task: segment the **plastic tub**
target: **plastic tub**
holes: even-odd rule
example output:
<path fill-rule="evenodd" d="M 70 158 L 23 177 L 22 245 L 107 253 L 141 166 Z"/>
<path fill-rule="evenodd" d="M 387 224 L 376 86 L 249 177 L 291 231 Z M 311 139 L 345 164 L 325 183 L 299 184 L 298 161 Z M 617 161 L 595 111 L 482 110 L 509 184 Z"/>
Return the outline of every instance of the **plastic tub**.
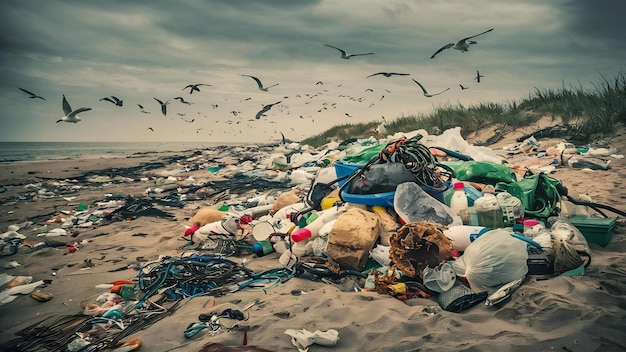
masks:
<path fill-rule="evenodd" d="M 343 190 L 340 195 L 345 202 L 375 206 L 381 206 L 391 208 L 393 209 L 395 192 L 389 192 L 374 194 L 350 194 L 344 191 Z M 448 185 L 440 189 L 425 185 L 419 186 L 426 192 L 441 203 L 445 204 L 443 194 Z"/>
<path fill-rule="evenodd" d="M 353 174 L 364 166 L 364 164 L 348 164 L 339 162 L 335 162 L 334 165 L 337 178 Z M 345 179 L 338 181 L 338 185 L 341 186 L 349 179 L 345 177 Z"/>

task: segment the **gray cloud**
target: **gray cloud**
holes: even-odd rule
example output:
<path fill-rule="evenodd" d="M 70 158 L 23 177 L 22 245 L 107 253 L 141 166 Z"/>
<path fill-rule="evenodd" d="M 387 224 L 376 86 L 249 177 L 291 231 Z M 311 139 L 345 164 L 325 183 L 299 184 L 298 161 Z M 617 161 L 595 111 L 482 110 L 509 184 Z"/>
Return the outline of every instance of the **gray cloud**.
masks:
<path fill-rule="evenodd" d="M 266 141 L 278 138 L 278 130 L 287 131 L 288 138 L 299 139 L 320 132 L 338 123 L 367 121 L 425 112 L 440 104 L 500 102 L 526 97 L 534 88 L 554 88 L 565 82 L 589 84 L 600 79 L 599 72 L 611 76 L 623 68 L 625 28 L 618 16 L 626 7 L 621 1 L 572 2 L 568 1 L 461 1 L 435 2 L 422 0 L 381 2 L 373 0 L 312 1 L 194 0 L 179 2 L 160 0 L 143 3 L 118 0 L 98 2 L 24 0 L 2 2 L 0 15 L 0 117 L 0 140 L 159 140 Z M 78 125 L 54 123 L 61 113 L 61 95 L 65 94 L 74 106 L 92 106 Z M 430 100 L 423 97 L 409 77 L 364 77 L 380 71 L 405 72 L 434 90 L 452 87 L 450 91 Z M 494 27 L 494 31 L 477 38 L 478 43 L 465 54 L 449 48 L 431 61 L 430 56 L 443 45 Z M 344 60 L 324 42 L 353 53 L 376 52 L 372 55 Z M 240 74 L 256 75 L 268 84 L 280 83 L 267 92 L 260 92 L 250 79 Z M 250 121 L 262 105 L 281 100 L 262 120 Z M 46 102 L 29 100 L 16 87 L 20 86 L 46 96 Z M 123 98 L 126 104 L 120 109 L 98 99 L 112 94 Z M 192 82 L 213 84 L 191 95 L 181 89 Z M 171 101 L 168 117 L 161 116 L 154 97 Z M 472 80 L 478 68 L 486 77 L 479 86 Z M 185 106 L 172 99 L 183 94 L 194 104 Z M 136 104 L 141 104 L 153 114 L 141 114 Z M 465 91 L 455 90 L 460 82 L 471 87 Z M 183 118 L 196 117 L 194 124 L 184 123 Z M 145 133 L 149 124 L 160 133 Z M 346 112 L 354 117 L 346 121 Z"/>

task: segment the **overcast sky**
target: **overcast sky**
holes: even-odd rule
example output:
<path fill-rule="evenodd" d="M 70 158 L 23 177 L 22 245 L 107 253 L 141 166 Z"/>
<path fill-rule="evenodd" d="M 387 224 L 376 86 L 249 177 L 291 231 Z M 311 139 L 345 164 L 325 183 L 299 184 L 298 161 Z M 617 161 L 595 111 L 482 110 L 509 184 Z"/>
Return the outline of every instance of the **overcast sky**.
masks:
<path fill-rule="evenodd" d="M 268 142 L 280 139 L 280 132 L 295 141 L 320 133 L 337 124 L 392 120 L 402 116 L 427 113 L 435 107 L 460 104 L 507 103 L 527 97 L 536 89 L 553 89 L 563 86 L 594 88 L 604 76 L 613 80 L 624 68 L 626 53 L 626 27 L 622 17 L 626 7 L 624 0 L 501 0 L 439 0 L 194 0 L 108 1 L 2 0 L 0 6 L 0 141 L 151 141 Z M 431 60 L 431 55 L 445 45 L 490 29 L 494 30 L 474 38 L 478 43 L 465 52 L 447 48 Z M 77 123 L 55 122 L 63 116 L 62 98 L 64 94 L 73 109 L 88 107 L 93 109 L 79 114 L 83 121 Z M 324 44 L 341 48 L 349 54 L 374 53 L 342 60 L 339 51 Z M 432 93 L 450 89 L 432 98 L 425 97 L 413 78 Z M 252 78 L 241 75 L 257 76 L 265 86 L 278 85 L 261 92 Z M 407 73 L 411 76 L 368 76 L 380 72 Z M 264 105 L 276 104 L 259 119 L 254 117 Z M 122 99 L 123 107 L 101 99 L 112 96 Z M 187 84 L 209 84 L 190 94 Z M 165 117 L 156 98 L 169 102 Z M 46 98 L 32 100 L 19 87 Z M 483 77 L 479 84 L 475 79 L 477 69 Z M 190 104 L 181 103 L 176 97 L 181 97 Z M 141 112 L 138 103 L 149 113 Z"/>

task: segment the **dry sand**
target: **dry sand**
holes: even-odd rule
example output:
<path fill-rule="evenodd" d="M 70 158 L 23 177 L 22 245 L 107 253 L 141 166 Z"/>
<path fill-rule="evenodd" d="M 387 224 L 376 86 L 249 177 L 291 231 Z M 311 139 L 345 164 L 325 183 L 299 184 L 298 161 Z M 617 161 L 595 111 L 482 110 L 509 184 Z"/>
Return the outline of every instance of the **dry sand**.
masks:
<path fill-rule="evenodd" d="M 140 338 L 143 351 L 199 351 L 206 343 L 217 342 L 227 345 L 241 345 L 246 331 L 248 348 L 252 345 L 273 351 L 296 351 L 289 338 L 284 332 L 288 329 L 338 330 L 339 340 L 334 348 L 312 344 L 310 351 L 626 351 L 626 256 L 626 234 L 622 226 L 618 224 L 610 244 L 604 247 L 591 243 L 592 264 L 583 276 L 559 277 L 543 280 L 531 278 L 513 293 L 511 299 L 495 307 L 479 305 L 459 313 L 442 311 L 433 299 L 414 298 L 407 301 L 372 292 L 353 292 L 343 286 L 295 278 L 268 290 L 246 289 L 220 297 L 204 296 L 186 300 L 171 314 L 124 339 Z M 6 274 L 32 276 L 34 281 L 50 279 L 52 283 L 39 289 L 54 296 L 52 300 L 41 303 L 26 295 L 0 307 L 0 342 L 16 338 L 16 333 L 46 318 L 83 313 L 82 303 L 108 291 L 94 287 L 99 284 L 132 279 L 138 274 L 132 269 L 109 272 L 143 260 L 156 260 L 159 255 L 180 256 L 184 226 L 197 207 L 208 205 L 199 203 L 182 209 L 166 208 L 176 216 L 174 220 L 152 217 L 139 217 L 135 220 L 114 222 L 104 226 L 75 229 L 73 241 L 83 242 L 78 251 L 69 254 L 65 247 L 21 248 L 17 254 L 0 258 L 0 268 L 13 259 L 21 264 L 19 268 L 2 269 Z M 9 186 L 7 192 L 0 194 L 3 203 L 29 191 L 24 185 L 33 182 L 50 182 L 77 177 L 89 171 L 133 166 L 149 160 L 163 160 L 163 155 L 147 155 L 140 158 L 120 158 L 3 164 L 0 171 L 0 185 Z M 91 204 L 103 200 L 104 194 L 112 193 L 141 195 L 152 183 L 137 182 L 89 186 L 80 190 L 70 202 L 60 197 L 27 198 L 0 208 L 0 229 L 28 220 L 36 222 L 25 233 L 32 242 L 40 241 L 35 228 L 62 211 L 75 209 L 78 203 Z M 551 175 L 576 192 L 588 194 L 595 202 L 626 210 L 626 190 L 622 187 L 626 174 L 623 159 L 613 159 L 609 171 L 591 171 L 560 167 Z M 227 308 L 241 309 L 256 298 L 261 302 L 248 310 L 249 318 L 231 330 L 223 329 L 213 337 L 205 331 L 188 340 L 182 333 L 201 313 L 220 312 Z M 280 266 L 276 252 L 263 257 L 252 254 L 228 258 L 257 272 Z M 621 130 L 607 140 L 623 154 L 626 149 L 626 134 Z M 512 143 L 517 137 L 536 128 L 532 126 L 509 134 L 492 148 Z M 555 141 L 540 140 L 543 148 Z M 487 133 L 467 140 L 478 140 Z M 84 265 L 90 259 L 93 267 Z"/>

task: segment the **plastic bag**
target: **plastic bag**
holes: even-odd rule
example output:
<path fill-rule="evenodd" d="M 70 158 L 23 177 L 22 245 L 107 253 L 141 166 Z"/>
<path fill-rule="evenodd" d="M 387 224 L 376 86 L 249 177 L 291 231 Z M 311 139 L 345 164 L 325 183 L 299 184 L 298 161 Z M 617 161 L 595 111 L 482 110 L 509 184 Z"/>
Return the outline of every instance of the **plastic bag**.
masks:
<path fill-rule="evenodd" d="M 558 215 L 561 198 L 561 192 L 565 192 L 564 187 L 559 180 L 554 179 L 543 173 L 539 173 L 534 175 L 528 176 L 517 182 L 508 184 L 503 183 L 499 183 L 495 185 L 496 190 L 503 190 L 520 199 L 525 207 L 525 215 L 530 217 L 541 218 L 548 218 L 549 216 Z"/>
<path fill-rule="evenodd" d="M 486 291 L 493 292 L 500 286 L 525 276 L 528 271 L 527 261 L 528 255 L 526 242 L 520 240 L 510 236 L 510 232 L 503 229 L 496 229 L 484 233 L 468 246 L 461 257 L 454 261 L 453 265 L 458 276 L 465 276 L 474 292 Z"/>
<path fill-rule="evenodd" d="M 446 165 L 453 170 L 456 178 L 460 181 L 468 181 L 494 185 L 499 182 L 511 183 L 517 181 L 517 177 L 514 171 L 510 167 L 492 162 L 478 161 L 455 161 L 453 162 L 442 162 L 442 164 Z"/>

